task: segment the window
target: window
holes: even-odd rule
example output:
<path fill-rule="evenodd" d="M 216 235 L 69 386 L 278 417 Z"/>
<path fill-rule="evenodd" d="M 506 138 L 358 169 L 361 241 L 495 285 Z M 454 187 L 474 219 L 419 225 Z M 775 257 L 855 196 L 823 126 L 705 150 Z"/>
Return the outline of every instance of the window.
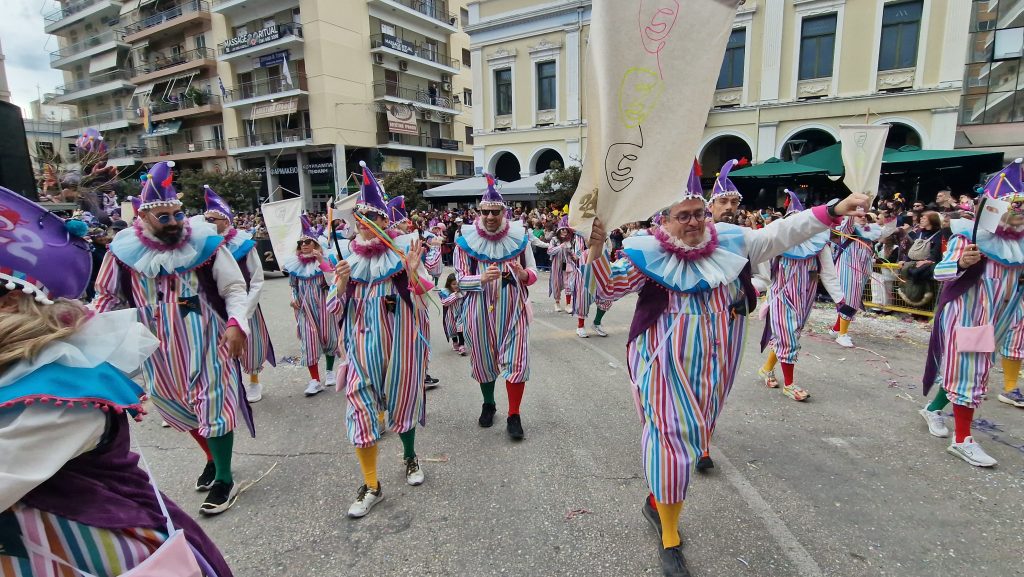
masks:
<path fill-rule="evenodd" d="M 1015 28 L 1011 29 L 1003 29 L 995 31 L 995 38 L 993 59 L 998 60 L 1014 58 L 1021 58 L 1024 54 L 1024 28 Z"/>
<path fill-rule="evenodd" d="M 472 89 L 463 89 L 463 102 L 465 106 L 473 106 L 472 97 Z"/>
<path fill-rule="evenodd" d="M 831 77 L 833 71 L 834 49 L 837 20 L 837 14 L 804 19 L 802 24 L 800 49 L 799 76 L 800 80 Z"/>
<path fill-rule="evenodd" d="M 467 49 L 462 49 L 462 63 L 466 68 L 471 68 L 471 52 Z"/>
<path fill-rule="evenodd" d="M 474 166 L 473 161 L 457 160 L 455 161 L 456 167 L 456 176 L 473 176 L 474 172 Z"/>
<path fill-rule="evenodd" d="M 541 62 L 536 64 L 537 84 L 537 110 L 552 110 L 556 108 L 556 63 L 553 61 Z"/>
<path fill-rule="evenodd" d="M 36 142 L 36 148 L 37 156 L 45 160 L 49 160 L 54 158 L 54 147 L 52 142 Z"/>
<path fill-rule="evenodd" d="M 743 83 L 745 52 L 745 45 L 746 31 L 744 27 L 732 31 L 729 37 L 717 85 L 717 89 L 723 89 L 741 87 Z"/>
<path fill-rule="evenodd" d="M 912 1 L 885 5 L 883 12 L 878 69 L 881 71 L 915 67 L 918 49 L 922 1 Z"/>
<path fill-rule="evenodd" d="M 194 45 L 197 50 L 201 50 L 206 48 L 205 35 L 199 35 L 194 38 Z"/>
<path fill-rule="evenodd" d="M 469 25 L 469 12 L 467 8 L 460 8 L 460 22 L 462 27 L 464 28 Z"/>
<path fill-rule="evenodd" d="M 388 23 L 380 22 L 380 29 L 382 34 L 386 35 L 395 36 L 396 34 L 396 30 L 394 26 Z"/>
<path fill-rule="evenodd" d="M 431 158 L 427 160 L 428 173 L 432 175 L 447 175 L 447 164 L 445 159 L 435 159 Z"/>
<path fill-rule="evenodd" d="M 1024 122 L 1024 27 L 1024 0 L 973 0 L 968 57 L 969 61 L 965 71 L 964 92 L 960 107 L 960 125 Z"/>
<path fill-rule="evenodd" d="M 494 74 L 495 82 L 495 115 L 512 115 L 512 74 L 511 69 L 496 70 Z"/>
<path fill-rule="evenodd" d="M 473 126 L 465 126 L 465 144 L 469 145 L 473 145 Z"/>

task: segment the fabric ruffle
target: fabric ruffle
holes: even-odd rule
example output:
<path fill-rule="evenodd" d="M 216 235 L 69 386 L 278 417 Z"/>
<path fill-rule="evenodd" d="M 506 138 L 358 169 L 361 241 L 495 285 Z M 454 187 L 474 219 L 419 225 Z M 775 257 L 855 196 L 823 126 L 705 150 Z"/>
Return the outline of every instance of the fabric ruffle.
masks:
<path fill-rule="evenodd" d="M 882 231 L 882 227 L 876 224 L 869 223 L 864 225 L 855 225 L 854 231 L 854 235 L 869 242 L 876 242 L 881 237 Z"/>
<path fill-rule="evenodd" d="M 495 241 L 489 240 L 480 235 L 473 223 L 463 226 L 461 230 L 462 234 L 456 241 L 461 248 L 467 252 L 475 259 L 483 262 L 490 263 L 506 261 L 519 255 L 526 247 L 529 241 L 526 229 L 519 221 L 506 221 L 508 225 L 508 232 L 499 240 Z"/>
<path fill-rule="evenodd" d="M 952 232 L 965 237 L 976 244 L 982 253 L 996 261 L 1006 265 L 1024 265 L 1024 240 L 1015 240 L 998 237 L 993 233 L 979 228 L 977 241 L 971 238 L 975 221 L 964 219 L 953 219 L 950 223 Z"/>
<path fill-rule="evenodd" d="M 370 258 L 359 255 L 352 250 L 351 241 L 343 241 L 341 245 L 342 256 L 349 263 L 351 271 L 350 278 L 358 282 L 370 284 L 387 279 L 401 271 L 405 265 L 402 258 L 392 250 L 388 250 L 381 254 Z M 413 241 L 418 239 L 418 233 L 411 233 L 394 238 L 392 242 L 405 253 L 409 250 Z"/>
<path fill-rule="evenodd" d="M 784 257 L 795 259 L 804 259 L 818 255 L 829 240 L 830 231 L 826 230 L 813 236 L 809 240 L 788 249 L 782 253 Z"/>
<path fill-rule="evenodd" d="M 285 258 L 282 264 L 283 270 L 292 276 L 305 279 L 314 277 L 323 273 L 318 261 L 303 263 L 297 254 L 291 254 Z"/>
<path fill-rule="evenodd" d="M 163 274 L 188 271 L 208 261 L 223 243 L 223 238 L 217 234 L 216 229 L 213 225 L 204 221 L 191 222 L 191 235 L 186 244 L 174 250 L 158 251 L 148 248 L 136 235 L 134 229 L 130 227 L 118 233 L 110 244 L 110 249 L 118 260 L 150 279 Z"/>
<path fill-rule="evenodd" d="M 712 253 L 705 258 L 694 260 L 684 260 L 663 248 L 657 238 L 648 233 L 642 233 L 629 237 L 623 241 L 624 254 L 640 271 L 663 286 L 673 291 L 690 293 L 703 291 L 734 281 L 748 262 L 744 252 L 745 244 L 742 228 L 735 225 L 720 223 L 715 225 L 718 237 L 718 245 Z"/>
<path fill-rule="evenodd" d="M 236 233 L 226 242 L 225 246 L 232 254 L 236 261 L 243 259 L 252 249 L 256 244 L 251 235 L 247 232 L 236 229 L 230 229 Z"/>

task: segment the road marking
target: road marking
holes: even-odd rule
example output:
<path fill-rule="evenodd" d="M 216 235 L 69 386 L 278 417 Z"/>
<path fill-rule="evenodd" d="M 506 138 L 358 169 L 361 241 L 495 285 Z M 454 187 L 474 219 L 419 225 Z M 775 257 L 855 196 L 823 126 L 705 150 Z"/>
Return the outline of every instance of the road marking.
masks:
<path fill-rule="evenodd" d="M 720 446 L 716 446 L 717 450 L 714 459 L 717 464 L 721 464 L 726 477 L 752 510 L 760 517 L 767 527 L 768 531 L 784 553 L 802 575 L 806 577 L 823 577 L 824 573 L 813 558 L 791 532 L 783 521 L 770 507 L 758 491 L 746 478 L 729 460 L 722 452 Z"/>

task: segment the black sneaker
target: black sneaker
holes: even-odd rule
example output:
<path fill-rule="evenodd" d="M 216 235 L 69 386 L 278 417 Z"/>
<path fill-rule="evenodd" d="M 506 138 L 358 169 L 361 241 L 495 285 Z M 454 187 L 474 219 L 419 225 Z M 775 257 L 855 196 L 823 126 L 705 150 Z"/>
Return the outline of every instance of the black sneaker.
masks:
<path fill-rule="evenodd" d="M 492 403 L 484 403 L 482 406 L 482 411 L 480 416 L 478 422 L 481 427 L 488 428 L 493 425 L 493 419 L 496 412 L 496 404 Z"/>
<path fill-rule="evenodd" d="M 662 527 L 659 515 L 655 507 L 651 505 L 650 497 L 644 499 L 644 504 L 642 508 L 642 514 L 648 521 L 658 534 L 659 541 L 662 539 Z"/>
<path fill-rule="evenodd" d="M 196 491 L 209 491 L 214 484 L 215 476 L 215 466 L 213 461 L 208 461 L 202 473 L 196 481 Z"/>
<path fill-rule="evenodd" d="M 206 515 L 215 515 L 224 512 L 234 504 L 238 491 L 237 485 L 233 483 L 225 483 L 221 481 L 215 481 L 200 509 L 200 513 Z"/>
<path fill-rule="evenodd" d="M 683 554 L 681 545 L 669 548 L 659 547 L 659 555 L 662 563 L 663 575 L 666 577 L 690 577 L 691 575 L 687 568 Z"/>
<path fill-rule="evenodd" d="M 714 461 L 712 459 L 709 454 L 701 456 L 697 462 L 695 467 L 698 472 L 702 472 L 706 471 L 715 467 Z"/>
<path fill-rule="evenodd" d="M 439 383 L 439 379 L 431 377 L 428 373 L 424 380 L 424 384 L 426 389 L 431 389 L 436 388 L 438 383 Z"/>
<path fill-rule="evenodd" d="M 524 432 L 521 423 L 520 415 L 516 414 L 517 415 L 511 415 L 507 417 L 507 432 L 510 438 L 517 441 L 524 439 Z"/>

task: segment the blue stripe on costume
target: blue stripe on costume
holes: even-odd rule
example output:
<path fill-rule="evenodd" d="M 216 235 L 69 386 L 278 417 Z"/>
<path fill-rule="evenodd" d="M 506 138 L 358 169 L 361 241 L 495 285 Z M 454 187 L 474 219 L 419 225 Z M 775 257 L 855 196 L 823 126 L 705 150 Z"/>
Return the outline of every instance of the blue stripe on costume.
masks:
<path fill-rule="evenodd" d="M 256 244 L 252 239 L 241 242 L 238 246 L 233 248 L 232 255 L 236 261 L 239 261 L 246 257 L 249 252 Z"/>
<path fill-rule="evenodd" d="M 124 409 L 139 406 L 139 400 L 143 392 L 139 386 L 110 364 L 104 363 L 91 368 L 71 367 L 55 363 L 41 367 L 10 384 L 0 388 L 0 404 L 29 399 L 49 398 L 54 400 L 98 402 Z"/>

